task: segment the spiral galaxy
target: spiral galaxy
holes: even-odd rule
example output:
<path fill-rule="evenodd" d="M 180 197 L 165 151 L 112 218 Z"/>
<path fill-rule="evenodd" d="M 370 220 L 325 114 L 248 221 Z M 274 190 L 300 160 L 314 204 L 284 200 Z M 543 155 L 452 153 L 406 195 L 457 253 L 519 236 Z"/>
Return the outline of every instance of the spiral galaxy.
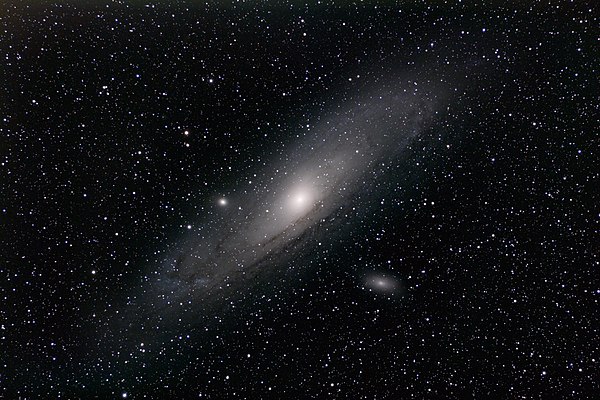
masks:
<path fill-rule="evenodd" d="M 598 370 L 597 306 L 598 224 L 597 165 L 598 7 L 582 4 L 500 2 L 306 2 L 190 1 L 45 4 L 34 2 L 2 6 L 0 45 L 3 61 L 0 130 L 0 275 L 0 398 L 208 398 L 285 399 L 514 398 L 594 398 L 600 391 L 593 372 Z"/>

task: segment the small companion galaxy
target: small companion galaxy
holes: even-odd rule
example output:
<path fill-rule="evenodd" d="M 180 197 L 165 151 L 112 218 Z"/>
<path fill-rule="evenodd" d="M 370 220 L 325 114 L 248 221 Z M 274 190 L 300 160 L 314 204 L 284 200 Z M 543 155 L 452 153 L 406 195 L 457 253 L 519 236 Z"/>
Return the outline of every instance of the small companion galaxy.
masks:
<path fill-rule="evenodd" d="M 9 2 L 0 6 L 1 83 L 0 168 L 0 398 L 203 399 L 517 399 L 594 399 L 600 392 L 600 166 L 600 74 L 600 9 L 590 2 L 291 1 L 63 2 Z"/>

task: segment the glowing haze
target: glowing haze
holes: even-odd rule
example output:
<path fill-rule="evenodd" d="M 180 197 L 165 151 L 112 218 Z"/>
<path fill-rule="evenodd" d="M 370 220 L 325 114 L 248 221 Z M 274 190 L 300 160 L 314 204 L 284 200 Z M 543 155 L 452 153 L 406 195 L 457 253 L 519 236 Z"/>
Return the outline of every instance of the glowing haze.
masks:
<path fill-rule="evenodd" d="M 337 231 L 344 210 L 356 205 L 354 199 L 369 193 L 370 173 L 383 164 L 388 164 L 404 151 L 408 143 L 431 124 L 436 114 L 448 100 L 449 85 L 442 80 L 421 82 L 398 79 L 338 104 L 296 142 L 290 144 L 269 162 L 263 171 L 258 170 L 251 181 L 230 191 L 227 196 L 210 197 L 212 211 L 203 219 L 192 224 L 194 228 L 166 253 L 161 264 L 152 266 L 153 270 L 149 276 L 129 298 L 136 298 L 135 302 L 129 301 L 114 318 L 119 321 L 130 321 L 132 313 L 138 315 L 146 326 L 177 326 L 171 322 L 201 318 L 204 309 L 221 305 L 251 289 L 257 275 L 271 274 L 287 266 L 290 259 L 309 243 L 313 233 L 322 229 Z M 394 285 L 388 280 L 382 280 L 380 290 Z"/>
<path fill-rule="evenodd" d="M 299 141 L 285 150 L 279 160 L 275 159 L 251 186 L 237 191 L 245 194 L 220 199 L 218 203 L 223 212 L 221 221 L 208 221 L 198 224 L 200 233 L 195 232 L 167 257 L 155 283 L 144 292 L 154 293 L 153 298 L 162 298 L 168 302 L 183 299 L 202 299 L 204 304 L 217 291 L 222 297 L 224 288 L 234 288 L 247 282 L 261 270 L 275 268 L 290 254 L 289 245 L 343 207 L 347 207 L 351 198 L 365 187 L 369 172 L 378 165 L 392 159 L 405 149 L 407 143 L 427 126 L 436 112 L 436 108 L 447 92 L 445 84 L 405 80 L 385 85 L 365 95 L 349 100 L 324 119 Z"/>

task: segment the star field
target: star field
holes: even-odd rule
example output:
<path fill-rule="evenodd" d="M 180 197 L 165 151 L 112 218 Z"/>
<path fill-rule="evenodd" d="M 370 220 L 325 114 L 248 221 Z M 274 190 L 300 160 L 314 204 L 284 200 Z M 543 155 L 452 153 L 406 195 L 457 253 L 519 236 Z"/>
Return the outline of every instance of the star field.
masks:
<path fill-rule="evenodd" d="M 10 2 L 0 5 L 0 111 L 0 398 L 234 398 L 251 399 L 558 398 L 593 399 L 600 391 L 599 166 L 599 9 L 593 2 L 533 2 L 305 2 L 287 1 L 65 2 Z"/>

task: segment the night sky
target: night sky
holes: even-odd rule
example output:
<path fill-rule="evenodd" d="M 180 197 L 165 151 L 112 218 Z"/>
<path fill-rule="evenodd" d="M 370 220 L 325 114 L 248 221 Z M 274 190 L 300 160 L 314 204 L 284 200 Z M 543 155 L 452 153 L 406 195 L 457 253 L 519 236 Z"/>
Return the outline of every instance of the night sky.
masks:
<path fill-rule="evenodd" d="M 2 2 L 0 17 L 0 398 L 91 398 L 324 399 L 598 398 L 600 391 L 600 10 L 595 2 L 546 0 L 537 2 L 507 1 L 356 2 L 344 1 Z"/>

